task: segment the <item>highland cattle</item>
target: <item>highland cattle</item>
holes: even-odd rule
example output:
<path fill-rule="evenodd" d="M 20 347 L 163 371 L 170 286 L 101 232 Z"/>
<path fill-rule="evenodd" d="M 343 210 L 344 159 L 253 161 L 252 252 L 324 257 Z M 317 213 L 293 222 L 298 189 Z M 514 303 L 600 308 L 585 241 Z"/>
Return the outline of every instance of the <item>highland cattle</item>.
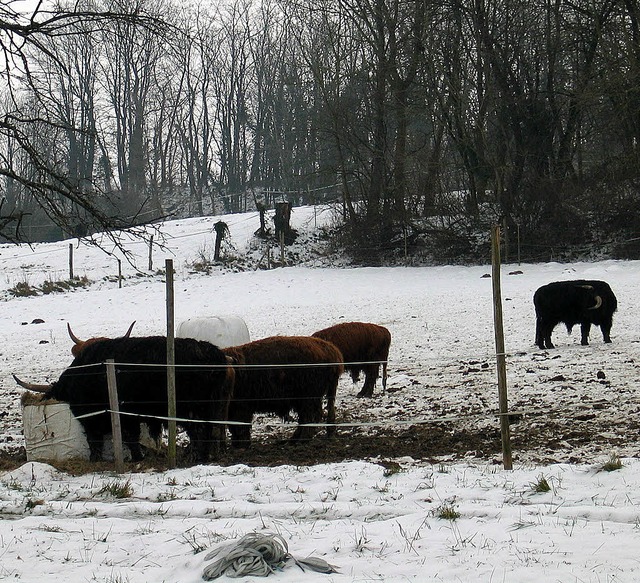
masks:
<path fill-rule="evenodd" d="M 95 461 L 101 458 L 104 436 L 111 433 L 110 409 L 105 361 L 110 358 L 115 361 L 117 388 L 123 439 L 128 446 L 135 462 L 143 457 L 140 445 L 140 423 L 148 424 L 151 437 L 157 438 L 168 412 L 167 382 L 167 346 L 165 336 L 97 340 L 85 346 L 57 381 L 49 385 L 38 385 L 25 382 L 14 376 L 15 380 L 24 388 L 43 393 L 46 398 L 69 403 L 72 413 L 81 422 L 89 444 L 91 460 Z M 226 419 L 233 384 L 231 380 L 233 374 L 226 357 L 219 348 L 207 342 L 175 338 L 176 388 L 176 414 L 190 441 L 190 456 L 200 463 L 220 454 L 225 442 L 225 428 L 223 423 Z"/>
<path fill-rule="evenodd" d="M 341 352 L 343 357 L 345 370 L 349 372 L 354 383 L 358 382 L 360 372 L 364 372 L 365 378 L 363 386 L 357 397 L 372 397 L 381 366 L 382 364 L 382 387 L 386 390 L 388 356 L 391 340 L 391 335 L 388 329 L 380 325 L 360 322 L 347 322 L 335 325 L 313 333 L 312 337 L 320 338 L 334 344 Z"/>
<path fill-rule="evenodd" d="M 576 324 L 581 324 L 581 345 L 588 345 L 588 341 L 591 325 L 596 325 L 600 327 L 605 344 L 611 342 L 610 333 L 612 326 L 613 315 L 617 309 L 617 299 L 607 282 L 596 280 L 575 280 L 554 282 L 545 285 L 537 289 L 533 298 L 536 320 L 535 344 L 541 349 L 550 349 L 554 348 L 551 338 L 552 332 L 557 324 L 564 323 L 569 333 Z"/>
<path fill-rule="evenodd" d="M 293 442 L 311 439 L 317 431 L 317 427 L 311 427 L 306 424 L 319 424 L 322 420 L 324 399 L 327 403 L 327 436 L 335 434 L 335 403 L 338 380 L 343 371 L 342 356 L 336 346 L 319 338 L 286 336 L 275 336 L 228 348 L 222 350 L 233 362 L 235 370 L 235 382 L 233 394 L 229 407 L 229 427 L 232 445 L 238 447 L 248 447 L 251 441 L 251 424 L 255 413 L 272 413 L 286 420 L 292 411 L 297 414 L 299 424 L 292 437 Z"/>

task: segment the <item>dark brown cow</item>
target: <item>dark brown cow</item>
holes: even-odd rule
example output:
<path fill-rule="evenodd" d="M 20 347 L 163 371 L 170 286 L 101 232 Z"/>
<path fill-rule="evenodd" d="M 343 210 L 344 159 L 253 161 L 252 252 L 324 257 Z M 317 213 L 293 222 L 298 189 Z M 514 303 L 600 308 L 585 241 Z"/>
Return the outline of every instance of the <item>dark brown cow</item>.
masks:
<path fill-rule="evenodd" d="M 388 355 L 391 341 L 391 334 L 387 328 L 375 324 L 359 322 L 348 322 L 338 324 L 314 333 L 312 336 L 326 340 L 336 345 L 341 352 L 345 363 L 345 370 L 349 371 L 354 383 L 358 382 L 360 371 L 364 372 L 365 376 L 364 386 L 357 396 L 362 397 L 372 397 L 381 364 L 383 369 L 382 380 L 383 389 L 386 389 Z"/>
<path fill-rule="evenodd" d="M 323 399 L 327 398 L 327 436 L 335 434 L 335 402 L 338 380 L 343 372 L 342 355 L 334 345 L 317 338 L 276 336 L 259 340 L 234 347 L 224 348 L 223 352 L 233 360 L 236 369 L 235 386 L 229 408 L 229 421 L 243 422 L 249 425 L 229 425 L 232 445 L 239 447 L 249 447 L 251 438 L 251 422 L 255 413 L 273 413 L 286 420 L 292 410 L 298 414 L 299 425 L 292 438 L 293 442 L 312 439 L 318 428 L 302 426 L 311 423 L 320 423 L 323 415 Z"/>

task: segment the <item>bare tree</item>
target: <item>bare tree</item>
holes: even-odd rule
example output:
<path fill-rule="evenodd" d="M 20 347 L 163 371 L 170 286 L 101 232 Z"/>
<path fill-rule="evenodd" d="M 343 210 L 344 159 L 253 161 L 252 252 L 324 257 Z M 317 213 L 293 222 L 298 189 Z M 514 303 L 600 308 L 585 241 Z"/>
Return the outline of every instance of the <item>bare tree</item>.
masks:
<path fill-rule="evenodd" d="M 75 34 L 46 38 L 47 51 L 32 56 L 31 78 L 32 88 L 36 89 L 31 94 L 41 113 L 54 126 L 40 136 L 41 142 L 47 135 L 51 143 L 43 144 L 38 150 L 60 153 L 59 171 L 66 174 L 69 182 L 77 185 L 77 190 L 91 193 L 98 148 L 96 127 L 97 83 L 96 70 L 100 52 L 97 44 L 90 34 Z M 78 226 L 82 224 L 84 229 L 77 229 L 75 233 L 84 232 L 86 218 L 83 210 L 72 203 L 66 213 L 68 222 Z M 88 31 L 84 23 L 78 23 L 78 29 Z M 37 199 L 33 204 L 37 208 Z"/>
<path fill-rule="evenodd" d="M 298 55 L 312 75 L 315 132 L 319 154 L 318 167 L 320 173 L 331 178 L 330 183 L 339 181 L 345 218 L 352 231 L 358 231 L 362 222 L 361 204 L 368 182 L 371 152 L 369 142 L 371 121 L 366 96 L 369 92 L 367 63 L 370 59 L 369 46 L 361 42 L 351 18 L 347 13 L 349 9 L 344 3 L 312 2 L 284 2 L 284 8 L 291 23 L 291 32 L 299 48 Z"/>
<path fill-rule="evenodd" d="M 378 246 L 392 237 L 395 230 L 407 221 L 406 205 L 409 179 L 417 170 L 418 154 L 428 141 L 415 117 L 424 115 L 424 94 L 422 87 L 426 40 L 426 23 L 430 13 L 430 3 L 425 0 L 343 0 L 336 2 L 310 0 L 305 3 L 293 2 L 286 7 L 295 18 L 298 39 L 305 59 L 314 76 L 325 119 L 318 124 L 332 139 L 332 157 L 338 161 L 337 176 L 343 176 L 345 205 L 354 232 L 363 244 Z"/>
<path fill-rule="evenodd" d="M 43 106 L 47 101 L 42 92 L 41 80 L 36 79 L 31 59 L 37 57 L 55 62 L 59 70 L 69 70 L 71 63 L 60 58 L 60 54 L 51 48 L 51 41 L 74 37 L 95 38 L 103 28 L 114 23 L 134 23 L 146 29 L 161 32 L 164 25 L 156 18 L 150 17 L 138 6 L 101 10 L 80 4 L 65 9 L 60 7 L 46 8 L 42 1 L 27 13 L 19 12 L 18 3 L 8 1 L 0 9 L 0 48 L 3 60 L 4 106 L 0 119 L 0 176 L 4 179 L 2 204 L 0 204 L 0 235 L 9 240 L 21 240 L 25 234 L 20 228 L 28 210 L 18 204 L 22 201 L 12 194 L 18 187 L 28 192 L 32 200 L 56 223 L 69 230 L 72 226 L 66 205 L 71 204 L 87 213 L 97 226 L 105 228 L 124 225 L 119 219 L 104 212 L 99 202 L 100 189 L 93 179 L 90 187 L 86 180 L 88 171 L 77 168 L 70 172 L 69 165 L 77 157 L 69 151 L 67 161 L 52 159 L 50 148 L 39 147 L 37 140 L 50 133 L 64 132 L 71 144 L 69 136 L 73 132 L 78 140 L 89 139 L 90 126 L 83 127 L 78 118 L 71 119 L 64 125 Z M 24 98 L 31 93 L 32 99 Z M 64 98 L 57 103 L 64 104 Z"/>
<path fill-rule="evenodd" d="M 215 179 L 212 166 L 214 162 L 214 139 L 217 125 L 219 102 L 212 98 L 212 85 L 216 75 L 219 34 L 214 25 L 214 18 L 207 12 L 199 9 L 193 13 L 186 13 L 185 34 L 176 51 L 176 62 L 181 73 L 177 78 L 180 84 L 180 94 L 184 96 L 179 110 L 178 131 L 189 194 L 190 207 L 195 214 L 203 214 L 203 201 L 206 195 L 211 196 L 212 210 L 215 210 L 214 184 Z"/>
<path fill-rule="evenodd" d="M 217 103 L 216 113 L 218 130 L 219 181 L 227 187 L 228 195 L 224 198 L 226 211 L 244 210 L 241 204 L 248 174 L 249 162 L 249 108 L 248 104 L 249 88 L 253 81 L 249 45 L 250 33 L 250 3 L 246 0 L 234 0 L 227 6 L 221 7 L 219 15 L 220 29 L 217 39 L 218 45 L 215 73 L 212 83 L 212 95 Z"/>
<path fill-rule="evenodd" d="M 103 78 L 115 119 L 115 130 L 111 136 L 115 148 L 119 181 L 122 198 L 121 213 L 136 217 L 141 212 L 152 213 L 161 209 L 144 208 L 149 199 L 147 190 L 148 138 L 148 112 L 153 100 L 155 71 L 163 51 L 163 44 L 153 30 L 138 26 L 135 21 L 119 20 L 111 23 L 111 27 L 105 27 L 102 39 L 105 53 Z M 164 9 L 162 0 L 141 0 L 146 10 L 153 10 L 158 19 Z M 120 11 L 132 4 L 131 0 L 111 0 Z"/>

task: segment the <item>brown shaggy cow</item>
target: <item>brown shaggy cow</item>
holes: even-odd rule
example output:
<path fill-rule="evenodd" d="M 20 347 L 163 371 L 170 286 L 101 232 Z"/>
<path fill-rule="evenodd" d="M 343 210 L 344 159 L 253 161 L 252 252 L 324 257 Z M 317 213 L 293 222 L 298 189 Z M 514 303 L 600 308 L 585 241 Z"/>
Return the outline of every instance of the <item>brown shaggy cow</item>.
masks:
<path fill-rule="evenodd" d="M 386 388 L 388 355 L 391 339 L 391 334 L 387 328 L 375 324 L 359 322 L 348 322 L 338 324 L 316 332 L 312 336 L 328 341 L 336 345 L 342 353 L 346 370 L 350 372 L 353 382 L 357 383 L 361 370 L 365 375 L 364 385 L 357 397 L 372 397 L 381 364 L 383 368 L 382 382 L 384 390 Z"/>
<path fill-rule="evenodd" d="M 251 438 L 251 422 L 255 413 L 274 413 L 283 419 L 287 418 L 292 410 L 297 413 L 299 424 L 292 438 L 293 442 L 311 439 L 318 430 L 314 427 L 304 427 L 305 423 L 321 423 L 323 412 L 323 399 L 327 398 L 327 436 L 335 434 L 335 402 L 338 380 L 344 370 L 340 351 L 332 344 L 317 338 L 275 336 L 224 349 L 224 353 L 233 360 L 236 371 L 235 385 L 229 408 L 228 421 L 245 422 L 250 425 L 229 425 L 232 446 L 249 447 Z"/>
<path fill-rule="evenodd" d="M 75 345 L 71 348 L 72 356 L 77 357 L 84 348 L 94 343 L 103 340 L 108 339 L 104 337 L 98 337 L 90 338 L 84 341 L 79 339 L 72 331 L 69 323 L 67 323 L 68 332 L 70 337 L 73 341 Z M 126 333 L 122 338 L 129 338 L 133 327 L 135 323 L 135 320 L 130 326 Z"/>

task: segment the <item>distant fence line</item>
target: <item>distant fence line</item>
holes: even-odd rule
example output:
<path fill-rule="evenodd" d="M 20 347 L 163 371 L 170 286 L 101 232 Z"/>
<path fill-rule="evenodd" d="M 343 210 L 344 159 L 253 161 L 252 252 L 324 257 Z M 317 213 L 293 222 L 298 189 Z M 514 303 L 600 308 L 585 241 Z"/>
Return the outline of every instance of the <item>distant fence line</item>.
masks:
<path fill-rule="evenodd" d="M 49 255 L 60 252 L 66 251 L 69 256 L 68 260 L 69 268 L 69 279 L 74 279 L 74 265 L 78 268 L 82 269 L 82 265 L 75 259 L 74 244 L 68 241 L 77 240 L 78 244 L 83 239 L 68 239 L 64 240 L 46 243 L 48 249 L 40 251 L 33 251 L 19 255 L 11 257 L 16 260 L 25 259 L 30 259 L 39 255 Z M 148 255 L 143 259 L 148 261 L 148 267 L 147 271 L 153 271 L 153 259 L 154 249 L 161 250 L 167 247 L 171 241 L 211 234 L 213 233 L 213 227 L 210 229 L 197 231 L 175 236 L 167 237 L 161 242 L 155 241 L 152 234 L 148 240 L 137 240 L 129 241 L 123 244 L 126 247 L 130 247 L 143 244 L 148 246 Z M 106 254 L 115 257 L 114 271 L 117 271 L 117 277 L 121 288 L 122 279 L 121 264 L 122 260 L 115 251 L 111 252 L 104 251 Z M 245 218 L 235 222 L 236 225 L 255 220 L 259 215 L 259 211 L 251 211 L 251 216 Z M 136 268 L 140 271 L 145 271 L 145 267 L 142 265 Z M 259 219 L 256 225 L 256 230 L 260 227 Z M 314 217 L 317 212 L 317 207 L 314 206 Z M 50 248 L 58 244 L 59 248 Z M 100 244 L 96 243 L 96 247 L 100 248 Z M 92 239 L 91 235 L 86 239 Z"/>
<path fill-rule="evenodd" d="M 237 214 L 255 211 L 256 197 L 264 203 L 268 210 L 272 211 L 277 201 L 287 199 L 294 207 L 329 204 L 342 199 L 341 189 L 345 186 L 342 182 L 325 186 L 296 189 L 257 187 L 249 187 L 237 192 L 230 192 L 226 189 L 215 190 L 215 206 L 210 196 L 202 196 L 202 210 L 210 216 Z M 185 204 L 166 204 L 164 212 L 152 209 L 144 211 L 126 219 L 130 222 L 126 228 L 137 228 L 165 221 L 199 218 L 199 207 L 191 206 L 191 199 Z M 21 229 L 26 235 L 29 243 L 58 242 L 73 237 L 74 227 L 84 226 L 78 217 L 76 225 L 70 224 L 66 229 L 52 222 L 41 222 L 45 217 L 41 217 L 37 222 L 30 222 L 28 218 L 24 220 Z M 182 216 L 185 208 L 188 208 L 187 216 Z"/>
<path fill-rule="evenodd" d="M 69 250 L 69 265 L 74 263 L 73 252 L 73 245 L 67 242 L 76 239 L 67 239 L 58 241 L 40 244 L 47 244 L 49 249 L 40 251 L 34 251 L 13 257 L 12 259 L 28 259 L 40 255 L 48 255 Z M 154 249 L 160 250 L 167 245 L 169 241 L 211 234 L 212 230 L 203 230 L 172 237 L 166 242 L 136 240 L 127 242 L 125 246 L 131 246 L 144 244 L 149 247 L 148 258 L 151 266 Z M 526 262 L 552 260 L 559 248 L 552 246 L 531 244 L 527 243 L 526 248 L 537 251 L 537 255 L 530 255 L 525 258 Z M 630 237 L 626 239 L 618 239 L 590 245 L 585 245 L 581 248 L 586 252 L 595 248 L 603 248 L 611 244 L 624 245 L 640 241 L 640 237 Z M 381 251 L 384 247 L 374 246 L 369 247 L 360 245 L 357 249 L 361 252 L 366 251 Z M 255 220 L 260 211 L 250 211 L 254 216 L 243 219 L 235 224 L 245 221 Z M 114 265 L 114 277 L 117 269 L 119 280 L 121 277 L 118 264 L 121 260 L 116 257 L 116 265 Z M 59 248 L 51 248 L 51 245 L 61 244 Z M 145 267 L 139 266 L 139 271 L 145 271 Z M 572 247 L 572 251 L 576 251 L 577 247 Z M 517 263 L 513 259 L 510 263 Z M 150 267 L 147 271 L 153 271 Z M 74 274 L 70 273 L 70 279 Z M 519 258 L 517 264 L 521 263 Z M 108 255 L 115 255 L 113 252 Z"/>

